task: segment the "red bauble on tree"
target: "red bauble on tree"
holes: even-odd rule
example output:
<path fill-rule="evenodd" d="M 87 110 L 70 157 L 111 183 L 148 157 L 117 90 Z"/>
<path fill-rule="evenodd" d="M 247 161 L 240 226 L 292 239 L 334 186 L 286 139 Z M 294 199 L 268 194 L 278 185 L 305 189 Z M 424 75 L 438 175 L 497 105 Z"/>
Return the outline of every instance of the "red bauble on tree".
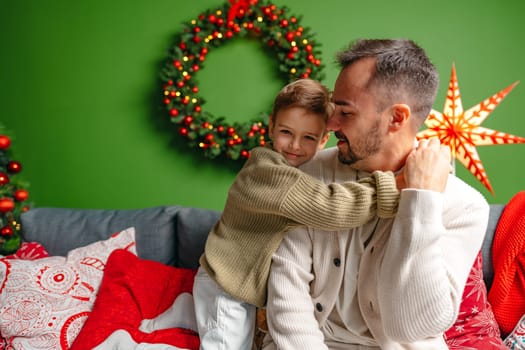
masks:
<path fill-rule="evenodd" d="M 27 202 L 29 195 L 27 189 L 28 185 L 20 179 L 19 173 L 23 170 L 21 162 L 12 159 L 11 139 L 0 124 L 0 255 L 6 255 L 14 253 L 19 247 L 21 243 L 21 228 L 20 215 L 31 207 Z"/>
<path fill-rule="evenodd" d="M 4 237 L 10 237 L 12 236 L 14 232 L 11 226 L 5 226 L 0 229 L 0 235 Z"/>

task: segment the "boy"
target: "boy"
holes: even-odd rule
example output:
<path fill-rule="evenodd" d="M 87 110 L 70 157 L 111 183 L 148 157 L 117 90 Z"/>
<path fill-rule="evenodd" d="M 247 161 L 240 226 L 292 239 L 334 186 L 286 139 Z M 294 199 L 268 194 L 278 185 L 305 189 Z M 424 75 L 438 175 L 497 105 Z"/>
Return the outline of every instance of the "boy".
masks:
<path fill-rule="evenodd" d="M 374 172 L 372 177 L 362 179 L 358 182 L 326 185 L 296 168 L 311 159 L 327 142 L 329 135 L 326 131 L 326 123 L 333 110 L 328 89 L 317 81 L 306 79 L 300 79 L 285 86 L 276 97 L 269 125 L 270 142 L 268 147 L 259 147 L 252 150 L 251 155 L 239 173 L 230 189 L 224 210 L 220 219 L 209 234 L 203 255 L 200 260 L 201 266 L 196 276 L 193 292 L 197 322 L 201 343 L 201 349 L 252 349 L 256 307 L 263 307 L 266 301 L 266 287 L 272 256 L 287 231 L 294 226 L 305 225 L 331 230 L 339 230 L 364 224 L 376 214 L 381 217 L 392 217 L 395 213 L 399 194 L 393 173 Z"/>

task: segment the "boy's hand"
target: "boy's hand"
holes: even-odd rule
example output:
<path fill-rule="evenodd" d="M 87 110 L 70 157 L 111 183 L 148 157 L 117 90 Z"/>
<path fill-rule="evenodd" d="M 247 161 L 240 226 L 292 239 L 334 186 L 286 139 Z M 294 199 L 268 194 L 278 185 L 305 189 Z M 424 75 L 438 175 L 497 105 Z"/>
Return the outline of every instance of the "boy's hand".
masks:
<path fill-rule="evenodd" d="M 444 191 L 447 181 L 449 173 L 452 171 L 450 150 L 448 146 L 440 145 L 439 139 L 433 138 L 429 140 L 426 139 L 420 140 L 418 146 L 409 154 L 403 171 L 405 188 L 425 189 L 440 192 Z"/>
<path fill-rule="evenodd" d="M 396 175 L 395 176 L 397 189 L 400 191 L 403 189 L 407 188 L 404 175 L 404 171 Z"/>

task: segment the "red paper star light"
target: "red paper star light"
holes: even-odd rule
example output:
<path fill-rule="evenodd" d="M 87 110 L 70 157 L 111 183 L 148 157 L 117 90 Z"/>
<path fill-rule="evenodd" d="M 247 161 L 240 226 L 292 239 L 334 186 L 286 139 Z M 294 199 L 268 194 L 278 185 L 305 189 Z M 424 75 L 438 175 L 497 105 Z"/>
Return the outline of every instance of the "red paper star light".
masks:
<path fill-rule="evenodd" d="M 518 82 L 514 83 L 466 111 L 463 110 L 456 74 L 455 66 L 453 66 L 443 113 L 432 110 L 425 122 L 427 129 L 416 134 L 418 139 L 438 137 L 442 144 L 449 145 L 453 159 L 458 159 L 490 192 L 494 195 L 493 189 L 489 181 L 485 170 L 475 147 L 485 145 L 508 144 L 525 143 L 525 138 L 482 127 L 480 125 L 515 86 Z"/>

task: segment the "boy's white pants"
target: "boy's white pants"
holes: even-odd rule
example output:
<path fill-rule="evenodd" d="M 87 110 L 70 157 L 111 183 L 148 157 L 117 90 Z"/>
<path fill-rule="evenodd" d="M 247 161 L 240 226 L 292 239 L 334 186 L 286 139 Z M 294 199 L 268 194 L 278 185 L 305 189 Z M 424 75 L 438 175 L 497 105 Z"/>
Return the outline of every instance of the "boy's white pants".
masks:
<path fill-rule="evenodd" d="M 210 278 L 204 268 L 200 267 L 195 277 L 193 292 L 197 325 L 201 344 L 199 350 L 251 350 L 253 345 L 256 310 L 256 306 L 237 300 L 223 290 L 215 281 Z"/>

